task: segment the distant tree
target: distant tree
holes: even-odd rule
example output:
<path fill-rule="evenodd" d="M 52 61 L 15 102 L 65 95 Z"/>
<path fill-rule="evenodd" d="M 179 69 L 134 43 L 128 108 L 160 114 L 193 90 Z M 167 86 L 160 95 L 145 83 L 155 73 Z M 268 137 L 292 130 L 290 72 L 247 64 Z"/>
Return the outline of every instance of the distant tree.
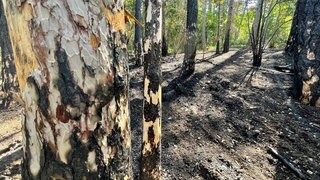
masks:
<path fill-rule="evenodd" d="M 216 34 L 217 38 L 216 36 L 217 41 L 216 46 L 216 54 L 219 54 L 220 52 L 220 30 L 221 26 L 220 28 L 221 24 L 221 4 L 220 0 L 217 0 L 218 10 L 218 15 L 217 22 L 218 20 L 217 25 L 217 36 Z"/>
<path fill-rule="evenodd" d="M 185 52 L 184 59 L 182 67 L 182 75 L 191 75 L 195 70 L 195 58 L 196 54 L 197 38 L 197 32 L 198 8 L 198 4 L 197 0 L 188 0 L 187 3 L 187 14 L 186 33 L 186 39 Z"/>
<path fill-rule="evenodd" d="M 6 18 L 4 14 L 4 10 L 2 1 L 0 1 L 0 28 L 1 26 L 0 35 L 0 45 L 1 53 L 2 69 L 1 73 L 2 83 L 3 99 L 0 108 L 5 109 L 9 108 L 13 103 L 14 101 L 13 97 L 13 93 L 17 93 L 19 92 L 19 88 L 16 69 L 14 62 L 13 52 L 12 51 L 12 47 L 8 30 L 7 22 Z"/>
<path fill-rule="evenodd" d="M 20 88 L 23 95 L 24 106 L 23 127 L 23 143 L 22 179 L 132 179 L 130 122 L 129 115 L 128 90 L 128 57 L 126 43 L 125 16 L 124 1 L 117 1 L 117 5 L 112 1 L 93 0 L 89 1 L 62 1 L 58 0 L 44 1 L 33 0 L 21 1 L 3 0 L 13 52 L 18 74 Z"/>
<path fill-rule="evenodd" d="M 142 27 L 138 24 L 136 22 L 135 27 L 134 45 L 135 53 L 136 65 L 142 65 L 143 59 L 143 48 Z M 142 0 L 136 0 L 135 3 L 135 16 L 138 21 L 142 22 L 142 12 L 143 4 Z"/>
<path fill-rule="evenodd" d="M 201 38 L 202 36 L 201 40 L 202 44 L 203 56 L 205 51 L 206 51 L 207 37 L 206 39 L 207 23 L 207 11 L 209 3 L 209 0 L 204 0 L 203 8 L 202 11 L 203 9 L 202 23 L 202 27 L 201 31 L 202 29 Z"/>
<path fill-rule="evenodd" d="M 143 112 L 143 130 L 142 155 L 140 175 L 140 179 L 145 180 L 149 180 L 160 179 L 161 155 L 161 128 L 162 106 L 161 98 L 162 94 L 161 83 L 162 79 L 161 72 L 161 55 L 162 25 L 161 21 L 162 7 L 162 0 L 146 0 L 146 19 L 145 40 L 144 47 L 145 51 L 144 72 L 144 89 Z"/>
<path fill-rule="evenodd" d="M 224 42 L 224 47 L 223 52 L 225 53 L 229 51 L 230 43 L 230 36 L 231 26 L 233 15 L 234 0 L 230 0 L 229 3 L 228 16 L 226 26 L 226 30 Z"/>
<path fill-rule="evenodd" d="M 312 105 L 320 107 L 320 63 L 320 33 L 319 35 L 320 29 L 319 25 L 320 23 L 319 15 L 320 9 L 320 5 L 318 1 L 314 1 L 298 0 L 297 4 L 294 18 L 288 44 L 289 49 L 287 50 L 293 55 L 294 65 L 294 96 L 298 99 L 303 103 Z"/>
<path fill-rule="evenodd" d="M 166 25 L 165 21 L 166 17 L 165 12 L 166 6 L 166 2 L 167 1 L 163 0 L 162 5 L 162 56 L 167 56 L 168 54 L 168 44 L 167 39 L 168 41 L 166 34 Z"/>

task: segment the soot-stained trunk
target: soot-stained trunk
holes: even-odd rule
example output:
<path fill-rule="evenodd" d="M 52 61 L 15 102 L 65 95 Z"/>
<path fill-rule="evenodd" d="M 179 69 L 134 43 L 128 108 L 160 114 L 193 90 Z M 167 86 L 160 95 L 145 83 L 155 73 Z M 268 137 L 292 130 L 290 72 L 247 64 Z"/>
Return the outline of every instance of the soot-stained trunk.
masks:
<path fill-rule="evenodd" d="M 293 93 L 295 97 L 303 103 L 315 106 L 320 107 L 320 79 L 320 35 L 319 33 L 320 29 L 320 22 L 319 18 L 320 6 L 319 2 L 315 1 L 311 1 L 299 0 L 297 4 L 296 14 L 293 21 L 295 27 L 292 27 L 291 37 L 291 41 L 290 50 L 293 54 L 294 66 L 294 89 Z"/>
<path fill-rule="evenodd" d="M 165 21 L 166 15 L 165 17 L 166 2 L 167 1 L 163 0 L 162 5 L 162 56 L 164 56 L 164 57 L 168 55 L 168 39 L 166 35 L 166 26 Z"/>
<path fill-rule="evenodd" d="M 136 24 L 135 25 L 135 32 L 134 43 L 135 53 L 136 65 L 142 65 L 143 61 L 143 47 L 142 28 L 140 25 Z M 135 5 L 135 16 L 138 21 L 142 22 L 142 14 L 143 4 L 142 0 L 136 0 Z"/>
<path fill-rule="evenodd" d="M 4 14 L 4 11 L 2 1 L 0 1 L 0 28 L 1 26 L 0 35 L 0 46 L 1 52 L 2 72 L 1 70 L 2 85 L 3 97 L 2 102 L 0 106 L 1 109 L 6 109 L 13 105 L 14 105 L 14 101 L 13 97 L 14 93 L 18 93 L 19 91 L 18 81 L 17 76 L 15 65 L 13 60 L 12 47 L 9 35 L 7 23 L 7 20 Z"/>
<path fill-rule="evenodd" d="M 162 97 L 161 84 L 162 79 L 161 70 L 161 58 L 162 22 L 162 0 L 146 0 L 146 25 L 144 49 L 146 54 L 145 56 L 144 69 L 144 84 L 143 117 L 143 128 L 142 149 L 140 179 L 147 180 L 160 179 L 161 161 L 161 125 L 162 109 L 161 95 Z"/>
<path fill-rule="evenodd" d="M 191 75 L 195 70 L 195 58 L 196 54 L 197 38 L 197 30 L 198 10 L 198 1 L 196 0 L 188 0 L 187 3 L 187 13 L 186 34 L 186 39 L 185 52 L 184 59 L 182 67 L 182 71 L 181 74 L 184 75 Z"/>
<path fill-rule="evenodd" d="M 217 33 L 216 42 L 217 40 L 216 47 L 216 54 L 219 54 L 220 52 L 220 33 L 221 17 L 221 4 L 220 0 L 217 0 L 218 6 L 218 15 L 217 22 L 218 20 L 217 25 Z"/>
<path fill-rule="evenodd" d="M 23 124 L 23 148 L 22 179 L 132 179 L 131 156 L 131 141 L 128 99 L 128 74 L 124 2 L 119 0 L 116 4 L 99 0 L 85 1 L 62 1 L 58 0 L 44 1 L 30 0 L 19 3 L 9 0 L 3 0 L 6 18 L 9 25 L 9 33 L 13 48 L 13 53 L 17 69 L 21 93 L 23 94 L 24 107 Z"/>

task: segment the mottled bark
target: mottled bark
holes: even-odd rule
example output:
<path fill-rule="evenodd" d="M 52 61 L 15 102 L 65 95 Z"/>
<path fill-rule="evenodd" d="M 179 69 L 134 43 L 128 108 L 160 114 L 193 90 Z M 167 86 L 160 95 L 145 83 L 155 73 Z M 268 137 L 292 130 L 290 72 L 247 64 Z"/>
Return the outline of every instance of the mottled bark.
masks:
<path fill-rule="evenodd" d="M 45 1 L 30 0 L 19 3 L 17 1 L 3 0 L 5 10 L 8 21 L 10 38 L 12 42 L 14 58 L 16 63 L 19 81 L 24 102 L 23 131 L 23 150 L 22 179 L 132 179 L 131 156 L 131 144 L 128 99 L 128 74 L 125 24 L 124 1 L 118 1 L 117 4 L 98 0 L 86 1 L 55 0 Z"/>
<path fill-rule="evenodd" d="M 138 65 L 142 65 L 143 61 L 143 48 L 142 27 L 137 24 L 136 22 L 135 27 L 135 35 L 134 39 L 135 53 L 136 64 Z M 135 16 L 138 21 L 142 22 L 142 14 L 143 4 L 142 0 L 136 0 L 135 5 Z"/>
<path fill-rule="evenodd" d="M 298 99 L 303 103 L 312 105 L 320 107 L 320 80 L 319 82 L 320 74 L 320 25 L 319 27 L 320 21 L 319 17 L 320 13 L 320 3 L 316 1 L 311 1 L 299 0 L 297 3 L 296 15 L 294 18 L 293 22 L 296 23 L 292 29 L 291 46 L 293 54 L 295 75 L 294 78 L 294 96 Z"/>
<path fill-rule="evenodd" d="M 181 74 L 184 75 L 188 75 L 192 74 L 195 70 L 195 58 L 196 54 L 197 38 L 197 30 L 198 10 L 198 4 L 197 0 L 188 0 L 187 3 L 187 14 L 186 33 L 186 39 L 185 52 L 184 59 L 182 67 L 182 71 Z"/>
<path fill-rule="evenodd" d="M 226 26 L 226 31 L 225 35 L 224 44 L 223 52 L 225 53 L 229 51 L 230 45 L 230 36 L 231 26 L 233 15 L 234 0 L 230 0 L 229 5 L 228 14 Z"/>
<path fill-rule="evenodd" d="M 162 56 L 164 56 L 164 57 L 168 55 L 168 44 L 167 39 L 166 32 L 165 17 L 166 19 L 165 12 L 166 4 L 165 0 L 163 0 L 162 5 Z"/>
<path fill-rule="evenodd" d="M 298 1 L 296 5 L 296 9 L 293 18 L 291 28 L 289 36 L 285 49 L 286 54 L 291 57 L 293 57 L 294 53 L 294 45 L 296 41 L 298 30 L 298 19 L 299 19 L 298 15 L 301 4 L 302 3 Z"/>
<path fill-rule="evenodd" d="M 2 2 L 0 0 L 0 28 L 1 26 L 0 35 L 0 44 L 1 52 L 2 70 L 1 74 L 2 82 L 3 99 L 0 108 L 4 109 L 8 108 L 12 105 L 14 104 L 13 94 L 19 92 L 18 79 L 17 80 L 16 70 L 13 59 L 12 48 L 8 30 L 7 21 L 7 20 L 4 14 L 4 11 Z"/>
<path fill-rule="evenodd" d="M 161 165 L 161 129 L 162 105 L 161 98 L 162 94 L 161 85 L 162 78 L 161 71 L 161 58 L 162 22 L 162 0 L 146 0 L 146 25 L 144 49 L 145 53 L 144 72 L 144 89 L 143 112 L 143 129 L 142 156 L 141 164 L 140 179 L 147 180 L 160 179 Z"/>
<path fill-rule="evenodd" d="M 220 52 L 220 33 L 221 17 L 221 4 L 220 0 L 217 0 L 218 6 L 218 16 L 217 20 L 218 18 L 217 27 L 218 25 L 217 29 L 217 33 L 216 42 L 217 40 L 216 47 L 216 54 L 219 54 Z"/>

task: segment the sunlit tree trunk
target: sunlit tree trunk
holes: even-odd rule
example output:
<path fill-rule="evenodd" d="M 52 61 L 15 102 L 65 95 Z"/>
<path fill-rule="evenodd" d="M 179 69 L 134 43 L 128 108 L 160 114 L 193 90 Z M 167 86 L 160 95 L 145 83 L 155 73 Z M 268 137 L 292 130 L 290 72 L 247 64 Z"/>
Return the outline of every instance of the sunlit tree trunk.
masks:
<path fill-rule="evenodd" d="M 23 95 L 24 104 L 23 131 L 23 150 L 22 179 L 132 179 L 131 156 L 131 142 L 128 100 L 128 76 L 125 21 L 124 0 L 116 3 L 97 0 L 85 1 L 72 1 L 62 0 L 40 1 L 35 0 L 19 1 L 3 0 L 5 10 L 8 23 L 10 38 L 12 42 L 13 52 L 18 74 L 20 88 Z"/>
<path fill-rule="evenodd" d="M 217 36 L 216 40 L 217 38 L 216 49 L 216 54 L 219 54 L 220 52 L 220 33 L 221 17 L 221 4 L 220 0 L 217 0 L 218 8 L 218 15 L 217 30 Z"/>
<path fill-rule="evenodd" d="M 224 41 L 224 45 L 223 52 L 225 53 L 229 51 L 230 43 L 230 35 L 231 27 L 233 12 L 234 0 L 230 0 L 229 5 L 228 14 L 226 28 L 226 32 Z"/>
<path fill-rule="evenodd" d="M 3 99 L 0 108 L 4 109 L 8 108 L 12 105 L 14 104 L 13 93 L 18 93 L 19 91 L 18 81 L 16 73 L 16 69 L 14 64 L 12 52 L 12 48 L 8 30 L 7 21 L 5 16 L 2 2 L 0 0 L 0 29 L 1 27 L 0 34 L 0 45 L 1 53 L 2 69 L 1 73 L 2 83 Z"/>
<path fill-rule="evenodd" d="M 166 17 L 165 14 L 166 2 L 167 1 L 163 0 L 162 5 L 162 56 L 167 56 L 168 54 L 168 39 L 166 35 L 166 28 L 165 21 Z"/>
<path fill-rule="evenodd" d="M 142 27 L 138 24 L 136 22 L 135 27 L 135 32 L 134 43 L 135 53 L 136 65 L 142 65 L 143 61 L 143 48 Z M 135 16 L 138 21 L 142 22 L 142 14 L 143 4 L 142 0 L 136 0 L 135 3 Z"/>
<path fill-rule="evenodd" d="M 144 89 L 143 112 L 143 133 L 141 169 L 140 174 L 141 175 L 140 179 L 147 180 L 160 179 L 161 161 L 161 132 L 162 104 L 161 99 L 162 95 L 161 86 L 162 77 L 161 72 L 161 58 L 162 22 L 162 0 L 146 0 L 146 25 L 144 49 L 146 54 L 145 56 L 144 69 Z"/>
<path fill-rule="evenodd" d="M 193 73 L 195 69 L 195 58 L 196 54 L 197 38 L 197 24 L 198 16 L 197 18 L 198 12 L 198 4 L 197 0 L 188 0 L 187 3 L 187 14 L 186 33 L 186 39 L 185 52 L 184 59 L 182 67 L 182 75 L 189 75 Z"/>
<path fill-rule="evenodd" d="M 316 1 L 312 1 L 298 0 L 295 19 L 292 21 L 294 22 L 292 30 L 291 35 L 293 36 L 291 40 L 291 45 L 293 49 L 294 67 L 295 72 L 294 81 L 294 96 L 298 99 L 303 103 L 313 105 L 320 107 L 320 79 L 319 81 L 320 73 L 320 36 L 319 32 L 320 30 L 319 26 L 320 22 L 318 14 L 320 10 L 320 4 Z"/>

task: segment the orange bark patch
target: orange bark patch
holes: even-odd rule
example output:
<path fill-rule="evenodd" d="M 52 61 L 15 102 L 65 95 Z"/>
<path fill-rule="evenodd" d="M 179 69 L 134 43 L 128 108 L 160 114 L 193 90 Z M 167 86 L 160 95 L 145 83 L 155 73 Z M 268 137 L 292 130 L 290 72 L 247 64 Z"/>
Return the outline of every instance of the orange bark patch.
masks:
<path fill-rule="evenodd" d="M 67 123 L 69 120 L 69 115 L 66 111 L 66 108 L 62 105 L 58 105 L 56 111 L 56 116 L 58 120 L 64 123 Z"/>
<path fill-rule="evenodd" d="M 118 11 L 113 12 L 109 7 L 106 7 L 104 10 L 104 14 L 112 28 L 115 32 L 121 31 L 125 32 L 126 28 L 125 23 L 125 11 L 126 10 L 122 9 Z"/>
<path fill-rule="evenodd" d="M 90 43 L 93 48 L 98 48 L 100 45 L 100 40 L 95 34 L 91 33 L 90 38 Z"/>

